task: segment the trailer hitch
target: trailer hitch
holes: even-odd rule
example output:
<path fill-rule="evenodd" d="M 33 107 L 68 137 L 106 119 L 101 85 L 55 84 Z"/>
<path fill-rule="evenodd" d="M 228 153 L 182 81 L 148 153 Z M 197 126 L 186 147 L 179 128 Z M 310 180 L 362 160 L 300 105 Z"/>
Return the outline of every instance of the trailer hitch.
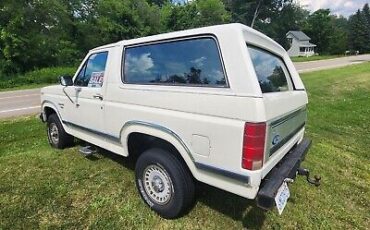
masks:
<path fill-rule="evenodd" d="M 310 178 L 310 173 L 308 169 L 302 168 L 298 168 L 297 173 L 297 174 L 302 176 L 306 176 L 306 178 L 307 182 L 316 186 L 320 186 L 321 176 L 319 175 L 315 175 L 314 178 Z"/>

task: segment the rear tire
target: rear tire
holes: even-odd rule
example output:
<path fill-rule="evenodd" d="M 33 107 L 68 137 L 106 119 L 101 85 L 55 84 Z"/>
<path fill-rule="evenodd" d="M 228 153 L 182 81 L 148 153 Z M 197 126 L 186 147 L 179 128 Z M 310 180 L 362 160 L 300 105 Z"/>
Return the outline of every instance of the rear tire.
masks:
<path fill-rule="evenodd" d="M 188 169 L 177 157 L 165 150 L 157 148 L 152 148 L 141 154 L 137 161 L 135 169 L 136 183 L 137 188 L 142 198 L 147 205 L 165 219 L 172 219 L 182 216 L 192 205 L 194 200 L 195 188 L 193 179 Z"/>
<path fill-rule="evenodd" d="M 57 114 L 54 113 L 49 116 L 47 120 L 47 134 L 49 143 L 53 148 L 62 149 L 66 148 L 67 147 L 73 146 L 74 142 L 74 137 L 66 133 L 57 115 Z"/>

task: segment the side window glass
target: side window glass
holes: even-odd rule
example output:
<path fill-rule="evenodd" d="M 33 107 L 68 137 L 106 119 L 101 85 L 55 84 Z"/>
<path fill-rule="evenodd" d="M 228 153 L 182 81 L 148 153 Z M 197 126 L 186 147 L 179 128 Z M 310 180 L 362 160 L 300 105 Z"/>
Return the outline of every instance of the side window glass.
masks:
<path fill-rule="evenodd" d="M 76 79 L 74 84 L 77 85 L 79 85 L 77 84 L 81 82 L 84 77 L 86 68 L 86 62 L 83 67 L 81 69 Z"/>
<path fill-rule="evenodd" d="M 258 80 L 262 93 L 278 92 L 289 91 L 289 87 L 288 80 L 290 77 L 289 73 L 282 59 L 279 57 L 265 50 L 251 46 L 248 48 L 251 56 L 252 62 L 254 66 Z"/>
<path fill-rule="evenodd" d="M 211 38 L 195 38 L 186 40 L 165 42 L 156 44 L 145 45 L 134 47 L 129 47 L 125 49 L 124 67 L 124 78 L 125 83 L 142 84 L 181 85 L 190 86 L 226 87 L 226 81 L 216 41 Z"/>
<path fill-rule="evenodd" d="M 102 52 L 100 53 L 92 54 L 88 59 L 81 70 L 80 71 L 76 79 L 75 80 L 74 85 L 79 86 L 86 87 L 100 87 L 103 85 L 105 68 L 108 54 L 108 52 Z"/>

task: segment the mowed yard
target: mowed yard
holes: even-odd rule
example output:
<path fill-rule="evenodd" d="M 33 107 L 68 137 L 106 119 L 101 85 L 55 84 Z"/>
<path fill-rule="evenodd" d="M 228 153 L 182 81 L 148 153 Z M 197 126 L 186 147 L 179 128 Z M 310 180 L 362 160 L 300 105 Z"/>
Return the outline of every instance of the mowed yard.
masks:
<path fill-rule="evenodd" d="M 322 176 L 322 186 L 316 187 L 308 185 L 302 176 L 291 186 L 291 197 L 283 214 L 279 216 L 276 211 L 264 212 L 256 208 L 254 201 L 250 201 L 205 185 L 200 185 L 196 204 L 189 214 L 177 220 L 164 220 L 148 209 L 140 199 L 134 184 L 133 161 L 103 152 L 90 159 L 83 157 L 78 151 L 78 147 L 60 151 L 49 148 L 46 138 L 45 125 L 33 116 L 0 121 L 0 229 L 27 229 L 44 228 L 83 229 L 87 228 L 98 229 L 258 229 L 369 229 L 370 223 L 370 63 L 343 68 L 304 74 L 302 76 L 307 88 L 310 100 L 307 136 L 313 139 L 313 145 L 303 165 Z"/>

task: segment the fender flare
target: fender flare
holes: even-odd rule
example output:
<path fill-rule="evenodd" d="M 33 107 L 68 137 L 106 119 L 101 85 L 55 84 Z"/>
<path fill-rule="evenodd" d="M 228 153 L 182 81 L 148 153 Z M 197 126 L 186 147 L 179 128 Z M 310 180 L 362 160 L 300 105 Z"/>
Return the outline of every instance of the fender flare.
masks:
<path fill-rule="evenodd" d="M 120 135 L 120 140 L 125 152 L 129 155 L 128 148 L 128 138 L 130 134 L 135 133 L 140 133 L 153 136 L 164 140 L 168 142 L 174 146 L 177 150 L 187 165 L 193 176 L 197 179 L 197 169 L 195 165 L 195 162 L 190 150 L 185 142 L 173 131 L 163 126 L 156 124 L 148 122 L 142 121 L 138 121 L 132 120 L 134 121 L 129 121 L 125 123 L 121 130 Z"/>
<path fill-rule="evenodd" d="M 62 119 L 60 114 L 58 110 L 56 105 L 53 102 L 46 100 L 42 102 L 41 107 L 42 115 L 44 120 L 46 121 L 45 112 L 45 108 L 47 107 L 53 109 L 57 115 L 63 126 L 63 124 Z"/>

